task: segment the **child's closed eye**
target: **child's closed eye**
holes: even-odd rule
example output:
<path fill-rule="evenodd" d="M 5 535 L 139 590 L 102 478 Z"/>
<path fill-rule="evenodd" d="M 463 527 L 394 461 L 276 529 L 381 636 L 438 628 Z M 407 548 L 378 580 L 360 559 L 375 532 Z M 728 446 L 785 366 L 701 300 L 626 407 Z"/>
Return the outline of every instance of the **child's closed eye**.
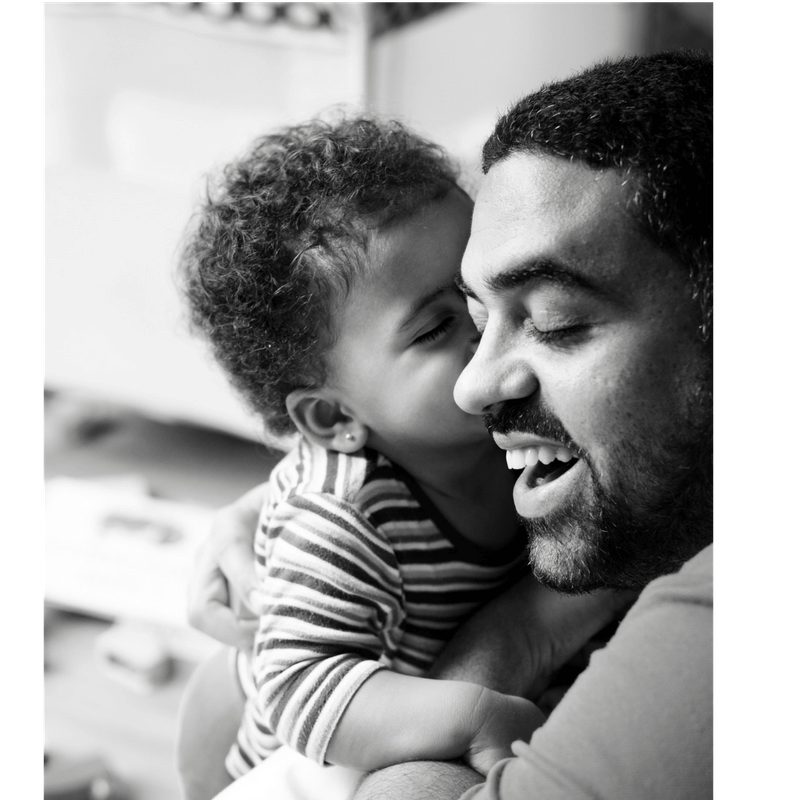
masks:
<path fill-rule="evenodd" d="M 451 328 L 456 318 L 452 316 L 446 317 L 434 327 L 422 333 L 414 339 L 412 345 L 419 345 L 429 343 L 435 341 L 445 334 Z"/>

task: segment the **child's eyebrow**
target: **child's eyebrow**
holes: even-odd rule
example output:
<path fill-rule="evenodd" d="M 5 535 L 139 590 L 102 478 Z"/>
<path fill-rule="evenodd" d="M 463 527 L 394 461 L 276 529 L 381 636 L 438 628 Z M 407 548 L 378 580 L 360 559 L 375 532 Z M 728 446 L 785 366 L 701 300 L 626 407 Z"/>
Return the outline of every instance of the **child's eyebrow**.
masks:
<path fill-rule="evenodd" d="M 438 288 L 418 299 L 412 306 L 410 310 L 398 327 L 398 332 L 402 333 L 408 329 L 413 323 L 418 315 L 426 308 L 447 292 L 454 290 L 454 284 L 450 283 L 446 285 Z"/>

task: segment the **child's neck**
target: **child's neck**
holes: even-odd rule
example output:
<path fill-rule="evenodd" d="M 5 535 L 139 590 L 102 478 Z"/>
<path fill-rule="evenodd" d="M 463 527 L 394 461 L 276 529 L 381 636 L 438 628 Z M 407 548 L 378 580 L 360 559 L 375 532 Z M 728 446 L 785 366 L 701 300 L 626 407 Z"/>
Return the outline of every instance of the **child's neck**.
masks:
<path fill-rule="evenodd" d="M 397 455 L 385 454 L 410 474 L 433 504 L 460 534 L 472 542 L 488 549 L 500 549 L 516 535 L 518 528 L 518 519 L 514 508 L 512 492 L 516 474 L 508 470 L 503 453 L 487 436 L 486 445 L 472 445 L 459 448 L 436 448 Z"/>

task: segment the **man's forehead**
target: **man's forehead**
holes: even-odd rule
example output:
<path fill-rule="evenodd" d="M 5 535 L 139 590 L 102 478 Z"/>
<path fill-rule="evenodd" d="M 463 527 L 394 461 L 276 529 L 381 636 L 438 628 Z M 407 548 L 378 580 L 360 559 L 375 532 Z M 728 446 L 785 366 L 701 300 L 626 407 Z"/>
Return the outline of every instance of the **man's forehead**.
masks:
<path fill-rule="evenodd" d="M 470 287 L 481 275 L 525 258 L 549 258 L 567 255 L 570 249 L 590 249 L 609 243 L 614 231 L 634 228 L 633 224 L 624 209 L 626 196 L 620 174 L 610 170 L 593 170 L 585 165 L 546 155 L 516 153 L 493 166 L 486 175 L 477 196 L 470 238 L 462 264 L 463 281 Z"/>
<path fill-rule="evenodd" d="M 506 220 L 529 219 L 534 215 L 558 216 L 577 213 L 583 217 L 597 210 L 624 206 L 627 194 L 623 189 L 623 176 L 613 169 L 597 170 L 581 162 L 543 154 L 525 153 L 514 153 L 491 167 L 478 190 L 474 215 L 482 226 L 495 225 Z"/>

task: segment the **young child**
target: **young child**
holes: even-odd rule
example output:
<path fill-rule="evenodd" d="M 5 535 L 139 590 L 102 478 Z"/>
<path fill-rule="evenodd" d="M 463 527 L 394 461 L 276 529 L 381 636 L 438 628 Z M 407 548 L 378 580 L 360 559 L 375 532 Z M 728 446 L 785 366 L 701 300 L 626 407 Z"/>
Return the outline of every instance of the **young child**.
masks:
<path fill-rule="evenodd" d="M 241 160 L 229 165 L 205 204 L 183 252 L 182 270 L 194 324 L 204 333 L 231 380 L 276 437 L 300 432 L 294 447 L 274 469 L 254 544 L 264 603 L 253 653 L 238 653 L 237 671 L 248 699 L 238 738 L 225 763 L 231 776 L 240 776 L 284 743 L 315 761 L 371 770 L 406 760 L 462 758 L 483 774 L 521 738 L 526 740 L 545 718 L 532 702 L 464 682 L 422 678 L 456 628 L 478 607 L 527 573 L 525 542 L 511 501 L 514 478 L 479 418 L 462 412 L 453 402 L 453 386 L 472 353 L 475 330 L 454 282 L 469 233 L 472 204 L 440 149 L 397 124 L 364 117 L 331 124 L 317 120 L 261 138 Z"/>

